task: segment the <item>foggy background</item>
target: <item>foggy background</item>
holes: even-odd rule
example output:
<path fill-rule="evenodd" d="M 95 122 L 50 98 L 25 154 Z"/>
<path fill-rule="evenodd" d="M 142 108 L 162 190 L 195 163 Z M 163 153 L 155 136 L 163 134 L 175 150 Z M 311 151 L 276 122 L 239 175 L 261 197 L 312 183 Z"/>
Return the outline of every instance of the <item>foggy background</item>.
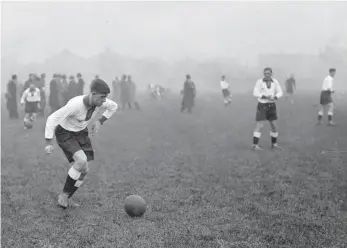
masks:
<path fill-rule="evenodd" d="M 256 79 L 262 76 L 262 70 L 266 65 L 274 68 L 274 76 L 282 83 L 290 73 L 294 73 L 298 81 L 298 89 L 319 89 L 330 67 L 337 67 L 336 88 L 347 87 L 347 2 L 293 2 L 254 2 L 250 3 L 236 2 L 144 2 L 42 3 L 2 3 L 2 73 L 1 84 L 3 89 L 12 74 L 17 74 L 21 82 L 26 81 L 29 73 L 47 73 L 47 80 L 51 79 L 53 73 L 63 73 L 67 76 L 81 72 L 88 84 L 97 73 L 111 85 L 111 80 L 124 73 L 131 74 L 138 87 L 144 89 L 151 82 L 175 89 L 180 89 L 187 73 L 191 74 L 199 90 L 220 91 L 219 80 L 223 73 L 231 85 L 239 84 L 237 91 L 245 91 L 252 90 Z"/>

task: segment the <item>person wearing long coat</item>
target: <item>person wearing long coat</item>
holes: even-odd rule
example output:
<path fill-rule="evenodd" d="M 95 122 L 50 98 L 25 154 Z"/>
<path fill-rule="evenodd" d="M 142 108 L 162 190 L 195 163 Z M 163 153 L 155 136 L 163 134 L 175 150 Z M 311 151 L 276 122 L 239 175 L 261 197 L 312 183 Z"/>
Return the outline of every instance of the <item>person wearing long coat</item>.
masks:
<path fill-rule="evenodd" d="M 55 74 L 54 73 L 53 78 L 50 82 L 50 89 L 49 102 L 51 109 L 51 113 L 55 112 L 57 110 L 63 106 L 62 103 L 62 97 L 60 96 L 59 87 L 60 82 L 59 81 L 59 75 Z"/>
<path fill-rule="evenodd" d="M 13 74 L 12 78 L 13 79 L 9 81 L 7 85 L 7 92 L 6 96 L 7 100 L 7 108 L 9 112 L 9 118 L 12 119 L 18 119 L 19 117 L 18 112 L 17 93 L 17 76 Z"/>
<path fill-rule="evenodd" d="M 184 87 L 181 93 L 183 96 L 182 102 L 181 111 L 182 112 L 187 109 L 188 109 L 188 112 L 191 113 L 194 105 L 195 103 L 196 92 L 196 88 L 195 83 L 191 80 L 191 76 L 187 74 L 186 79 L 186 80 L 184 84 Z"/>
<path fill-rule="evenodd" d="M 78 86 L 78 95 L 83 95 L 84 91 L 84 87 L 85 83 L 82 77 L 81 73 L 79 73 L 77 74 L 78 84 L 77 82 Z"/>
<path fill-rule="evenodd" d="M 38 80 L 38 87 L 40 90 L 40 95 L 41 99 L 39 112 L 39 116 L 44 116 L 44 112 L 46 104 L 46 98 L 45 85 L 46 75 L 43 73 L 42 73 L 40 78 L 36 79 Z"/>
<path fill-rule="evenodd" d="M 128 80 L 127 78 L 128 85 L 130 92 L 130 97 L 129 102 L 131 107 L 132 104 L 134 104 L 137 110 L 140 110 L 140 107 L 137 101 L 136 100 L 136 85 L 134 81 L 132 79 L 130 75 L 128 75 Z"/>
<path fill-rule="evenodd" d="M 116 77 L 115 80 L 112 81 L 112 98 L 115 102 L 119 102 L 120 96 L 120 81 L 118 77 Z"/>
<path fill-rule="evenodd" d="M 80 95 L 79 92 L 79 86 L 77 82 L 75 80 L 74 76 L 70 76 L 70 80 L 67 88 L 68 90 L 69 97 L 68 101 L 69 100 L 79 95 Z"/>
<path fill-rule="evenodd" d="M 130 94 L 130 89 L 129 84 L 128 84 L 126 75 L 123 75 L 123 76 L 120 82 L 120 88 L 121 96 L 120 98 L 123 111 L 124 110 L 126 105 L 130 106 L 129 107 L 129 109 L 131 109 Z"/>

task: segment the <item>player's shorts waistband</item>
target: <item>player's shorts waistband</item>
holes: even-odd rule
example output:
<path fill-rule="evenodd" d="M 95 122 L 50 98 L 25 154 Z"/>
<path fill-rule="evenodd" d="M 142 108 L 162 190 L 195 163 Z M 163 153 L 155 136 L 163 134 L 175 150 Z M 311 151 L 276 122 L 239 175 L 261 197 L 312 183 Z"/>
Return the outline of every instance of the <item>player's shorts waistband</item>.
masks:
<path fill-rule="evenodd" d="M 86 128 L 79 131 L 74 131 L 68 130 L 64 128 L 60 125 L 58 125 L 55 130 L 55 133 L 61 133 L 61 132 L 65 133 L 69 133 L 73 135 L 81 135 L 79 134 L 84 133 L 87 132 L 88 134 L 88 129 Z"/>
<path fill-rule="evenodd" d="M 274 102 L 265 102 L 265 103 L 258 101 L 258 105 L 268 106 L 272 106 L 277 104 Z"/>

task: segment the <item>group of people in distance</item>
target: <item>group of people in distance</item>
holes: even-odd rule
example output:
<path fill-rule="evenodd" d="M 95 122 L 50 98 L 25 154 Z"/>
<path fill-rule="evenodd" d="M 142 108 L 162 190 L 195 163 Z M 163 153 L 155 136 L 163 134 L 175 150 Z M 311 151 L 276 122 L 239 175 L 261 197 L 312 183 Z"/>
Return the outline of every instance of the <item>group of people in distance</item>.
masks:
<path fill-rule="evenodd" d="M 57 143 L 62 150 L 71 166 L 68 172 L 64 187 L 58 198 L 58 205 L 65 209 L 70 205 L 79 206 L 69 200 L 81 185 L 89 171 L 89 162 L 94 159 L 94 153 L 89 135 L 87 127 L 101 106 L 105 111 L 100 118 L 93 123 L 91 130 L 92 134 L 98 132 L 101 126 L 117 111 L 118 107 L 116 102 L 107 98 L 111 91 L 107 83 L 97 76 L 92 82 L 88 94 L 83 94 L 83 90 L 77 87 L 76 96 L 70 95 L 71 98 L 61 106 L 56 107 L 51 115 L 47 118 L 45 130 L 45 139 L 46 141 L 45 152 L 51 154 L 54 148 L 52 141 L 55 135 Z M 252 150 L 264 150 L 259 146 L 259 142 L 261 135 L 261 130 L 264 121 L 269 121 L 270 127 L 271 147 L 274 149 L 284 150 L 277 144 L 278 134 L 276 101 L 282 97 L 283 93 L 280 85 L 278 81 L 272 77 L 272 68 L 265 68 L 263 72 L 265 76 L 257 81 L 253 90 L 253 96 L 258 100 L 255 118 L 256 124 L 253 134 L 253 139 Z M 318 114 L 318 124 L 320 124 L 325 111 L 327 108 L 328 122 L 329 125 L 335 125 L 332 121 L 333 111 L 334 107 L 332 98 L 333 88 L 333 80 L 337 69 L 331 68 L 328 75 L 324 80 L 320 97 L 320 108 Z M 26 104 L 26 114 L 36 112 L 38 108 L 37 106 L 42 99 L 40 94 L 41 89 L 33 83 L 29 83 L 29 87 L 25 89 L 21 98 L 21 103 Z M 122 98 L 123 89 L 130 94 L 129 90 L 135 91 L 135 87 L 130 77 L 124 75 L 121 80 L 116 79 L 113 83 L 114 93 L 114 98 L 119 99 L 124 109 L 126 104 L 134 103 L 139 108 L 134 97 L 131 100 Z M 189 74 L 186 77 L 181 95 L 183 95 L 181 111 L 188 110 L 191 114 L 196 94 L 196 87 Z M 224 75 L 220 83 L 224 100 L 225 106 L 230 105 L 231 99 L 231 94 Z M 295 81 L 293 76 L 286 81 L 286 88 L 287 94 L 293 95 L 295 85 Z M 13 83 L 16 79 L 15 74 L 9 83 L 7 97 L 9 101 L 13 101 L 13 96 L 16 95 L 11 89 Z M 65 79 L 55 74 L 50 86 L 51 90 L 55 87 L 62 87 L 60 79 Z M 14 112 L 10 112 L 10 116 L 15 117 L 19 115 Z"/>
<path fill-rule="evenodd" d="M 137 100 L 136 99 L 136 85 L 134 81 L 132 79 L 131 75 L 123 75 L 121 79 L 120 80 L 117 76 L 112 82 L 113 92 L 113 97 L 112 97 L 116 102 L 120 103 L 121 107 L 123 110 L 127 107 L 131 110 L 133 105 L 138 110 L 140 110 L 140 106 Z"/>

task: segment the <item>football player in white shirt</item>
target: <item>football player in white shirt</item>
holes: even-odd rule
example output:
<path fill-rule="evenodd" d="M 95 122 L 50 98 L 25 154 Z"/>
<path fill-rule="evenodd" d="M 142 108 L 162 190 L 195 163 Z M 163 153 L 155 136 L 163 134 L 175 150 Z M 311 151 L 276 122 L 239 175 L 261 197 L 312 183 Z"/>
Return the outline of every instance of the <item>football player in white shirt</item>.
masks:
<path fill-rule="evenodd" d="M 327 107 L 328 111 L 327 113 L 328 117 L 328 125 L 332 125 L 331 126 L 335 125 L 332 120 L 333 115 L 334 107 L 332 96 L 332 93 L 334 93 L 333 84 L 333 80 L 335 76 L 336 72 L 336 68 L 330 68 L 329 70 L 329 74 L 324 80 L 320 97 L 320 108 L 318 114 L 318 125 L 321 124 L 322 118 L 324 114 L 324 111 Z"/>
<path fill-rule="evenodd" d="M 278 130 L 276 122 L 277 118 L 276 100 L 283 96 L 283 93 L 279 83 L 277 80 L 272 78 L 272 68 L 264 68 L 264 78 L 257 81 L 253 92 L 253 96 L 257 98 L 258 102 L 256 116 L 256 127 L 253 133 L 253 144 L 252 148 L 255 150 L 262 150 L 258 144 L 261 134 L 261 127 L 263 126 L 262 121 L 269 121 L 271 128 L 270 134 L 271 138 L 272 148 L 276 148 L 284 150 L 278 146 L 277 142 L 278 134 Z"/>
<path fill-rule="evenodd" d="M 88 172 L 88 161 L 94 160 L 94 154 L 87 127 L 95 112 L 96 108 L 102 109 L 106 109 L 101 118 L 94 123 L 92 127 L 92 133 L 96 133 L 107 119 L 108 120 L 116 111 L 118 107 L 115 102 L 106 98 L 110 91 L 109 86 L 102 79 L 95 79 L 91 85 L 90 93 L 87 95 L 83 95 L 72 98 L 66 105 L 53 113 L 49 116 L 46 123 L 45 134 L 46 145 L 45 150 L 49 155 L 53 150 L 52 141 L 55 133 L 57 143 L 63 151 L 67 159 L 72 165 L 68 173 L 66 181 L 62 192 L 58 198 L 58 205 L 64 208 L 68 208 L 68 200 L 81 185 L 84 178 Z"/>
<path fill-rule="evenodd" d="M 221 77 L 220 85 L 222 89 L 222 95 L 223 93 L 225 107 L 228 107 L 231 103 L 232 97 L 229 89 L 229 85 L 226 81 L 225 75 Z"/>
<path fill-rule="evenodd" d="M 24 91 L 20 101 L 21 105 L 25 105 L 24 127 L 24 129 L 28 129 L 32 128 L 33 124 L 36 119 L 36 116 L 39 111 L 40 105 L 41 100 L 40 89 L 36 87 L 34 83 L 30 83 L 29 88 Z"/>

